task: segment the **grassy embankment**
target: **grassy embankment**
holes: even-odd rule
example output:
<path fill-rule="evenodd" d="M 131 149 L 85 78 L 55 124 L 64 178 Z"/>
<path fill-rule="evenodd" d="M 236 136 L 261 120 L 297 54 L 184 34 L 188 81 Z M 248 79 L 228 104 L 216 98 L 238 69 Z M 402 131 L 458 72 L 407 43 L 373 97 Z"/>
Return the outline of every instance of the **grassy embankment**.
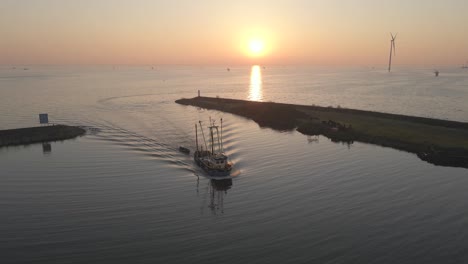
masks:
<path fill-rule="evenodd" d="M 300 132 L 307 135 L 323 135 L 336 142 L 346 142 L 351 143 L 356 141 L 389 147 L 417 154 L 421 159 L 437 165 L 463 167 L 468 168 L 468 123 L 418 117 L 382 113 L 350 109 L 312 106 L 297 105 L 266 102 L 255 102 L 240 100 L 203 97 L 197 97 L 190 99 L 180 99 L 175 102 L 185 105 L 190 105 L 227 112 L 245 117 L 253 120 L 263 127 L 268 127 L 279 130 L 291 130 L 296 129 Z"/>
<path fill-rule="evenodd" d="M 86 132 L 84 129 L 78 127 L 62 125 L 54 125 L 52 126 L 46 126 L 26 128 L 5 130 L 0 130 L 0 147 L 7 146 L 19 145 L 23 145 L 35 143 L 55 141 L 69 139 L 82 135 Z"/>

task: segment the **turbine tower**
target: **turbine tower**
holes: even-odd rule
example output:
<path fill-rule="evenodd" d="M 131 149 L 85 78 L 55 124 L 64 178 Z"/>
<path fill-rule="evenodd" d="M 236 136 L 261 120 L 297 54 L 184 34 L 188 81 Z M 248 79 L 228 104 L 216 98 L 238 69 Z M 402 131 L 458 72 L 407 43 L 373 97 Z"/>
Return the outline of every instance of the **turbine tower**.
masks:
<path fill-rule="evenodd" d="M 390 32 L 391 36 L 391 44 L 390 49 L 389 64 L 388 69 L 389 73 L 391 71 L 392 55 L 394 55 L 395 57 L 396 54 L 395 41 L 397 34 L 395 36 L 391 33 Z"/>

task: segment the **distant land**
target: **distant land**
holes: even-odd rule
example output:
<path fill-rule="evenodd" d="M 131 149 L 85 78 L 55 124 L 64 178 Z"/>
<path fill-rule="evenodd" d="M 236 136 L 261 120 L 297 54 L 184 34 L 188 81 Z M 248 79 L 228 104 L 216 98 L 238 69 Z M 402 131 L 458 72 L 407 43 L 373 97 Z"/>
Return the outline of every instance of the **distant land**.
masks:
<path fill-rule="evenodd" d="M 468 168 L 468 123 L 428 118 L 410 116 L 341 108 L 287 104 L 270 102 L 258 102 L 223 98 L 195 97 L 190 99 L 178 99 L 176 103 L 227 112 L 254 120 L 262 127 L 266 127 L 281 131 L 296 130 L 306 135 L 323 135 L 335 142 L 353 143 L 354 141 L 373 144 L 405 151 L 416 154 L 420 159 L 435 165 Z"/>
<path fill-rule="evenodd" d="M 87 131 L 79 127 L 62 125 L 51 125 L 47 126 L 25 128 L 4 130 L 0 130 L 0 147 L 9 146 L 20 145 L 24 145 L 36 143 L 47 142 L 69 139 L 82 135 Z"/>

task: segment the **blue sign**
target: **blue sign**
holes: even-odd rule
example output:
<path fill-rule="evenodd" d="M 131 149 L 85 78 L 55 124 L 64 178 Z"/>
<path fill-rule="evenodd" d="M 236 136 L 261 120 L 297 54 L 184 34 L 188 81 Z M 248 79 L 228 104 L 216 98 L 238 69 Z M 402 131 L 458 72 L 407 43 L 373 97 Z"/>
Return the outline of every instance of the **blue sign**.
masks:
<path fill-rule="evenodd" d="M 48 114 L 39 114 L 39 118 L 40 124 L 48 124 Z"/>

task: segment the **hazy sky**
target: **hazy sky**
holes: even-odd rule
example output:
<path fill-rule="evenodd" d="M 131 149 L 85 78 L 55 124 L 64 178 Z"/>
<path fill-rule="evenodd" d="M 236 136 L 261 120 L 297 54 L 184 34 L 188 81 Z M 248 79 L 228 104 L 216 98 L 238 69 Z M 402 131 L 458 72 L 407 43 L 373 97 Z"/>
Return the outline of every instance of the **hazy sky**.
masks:
<path fill-rule="evenodd" d="M 203 0 L 172 1 L 140 0 L 0 0 L 0 64 L 218 64 L 227 65 L 261 63 L 268 64 L 361 65 L 375 66 L 387 64 L 390 42 L 390 32 L 398 33 L 395 64 L 444 65 L 448 64 L 461 65 L 468 59 L 468 0 L 462 0 L 307 0 L 270 1 L 240 0 L 219 1 Z M 264 48 L 261 56 L 253 56 L 247 47 L 252 39 L 262 40 Z"/>

